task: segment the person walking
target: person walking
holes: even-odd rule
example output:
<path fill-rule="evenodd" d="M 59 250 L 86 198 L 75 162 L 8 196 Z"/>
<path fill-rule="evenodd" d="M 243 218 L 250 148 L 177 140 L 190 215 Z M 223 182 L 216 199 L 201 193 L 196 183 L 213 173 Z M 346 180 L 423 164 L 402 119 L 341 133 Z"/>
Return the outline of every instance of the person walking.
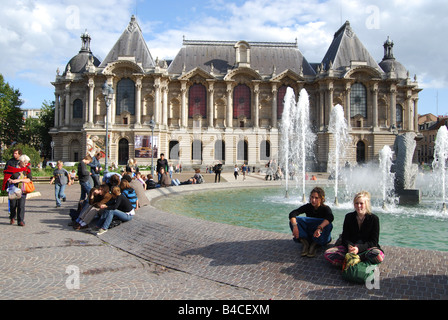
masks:
<path fill-rule="evenodd" d="M 64 203 L 66 200 L 65 189 L 68 184 L 69 187 L 72 183 L 72 181 L 69 172 L 65 169 L 63 167 L 63 162 L 59 160 L 58 162 L 57 160 L 57 168 L 54 170 L 52 180 L 51 178 L 50 183 L 51 185 L 54 181 L 55 187 L 55 191 L 56 207 L 61 207 L 61 199 Z"/>

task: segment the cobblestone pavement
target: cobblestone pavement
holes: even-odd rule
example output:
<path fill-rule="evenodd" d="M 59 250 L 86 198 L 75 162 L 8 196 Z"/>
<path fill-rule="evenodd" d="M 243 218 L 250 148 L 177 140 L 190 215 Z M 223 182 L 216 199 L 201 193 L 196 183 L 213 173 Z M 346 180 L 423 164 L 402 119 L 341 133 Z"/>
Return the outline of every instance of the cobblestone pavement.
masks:
<path fill-rule="evenodd" d="M 321 252 L 313 259 L 299 257 L 300 246 L 292 241 L 290 235 L 257 230 L 198 220 L 161 211 L 150 205 L 140 209 L 132 220 L 110 230 L 101 236 L 97 236 L 88 231 L 75 231 L 69 225 L 69 208 L 75 208 L 80 194 L 78 184 L 66 188 L 67 199 L 62 208 L 55 208 L 53 186 L 38 183 L 37 190 L 41 195 L 27 199 L 25 227 L 10 225 L 6 204 L 0 204 L 0 252 L 0 299 L 79 299 L 110 300 L 127 299 L 182 300 L 191 299 L 246 300 L 339 299 L 448 299 L 448 252 L 439 252 L 396 247 L 385 247 L 386 260 L 379 266 L 380 276 L 375 283 L 379 288 L 368 289 L 363 285 L 350 284 L 341 279 L 340 271 L 328 265 Z M 263 179 L 250 177 L 245 181 L 232 181 L 230 177 L 219 184 L 210 183 L 210 174 L 207 183 L 201 186 L 183 186 L 147 191 L 148 198 L 152 199 L 161 195 L 202 188 L 219 188 L 266 183 Z"/>

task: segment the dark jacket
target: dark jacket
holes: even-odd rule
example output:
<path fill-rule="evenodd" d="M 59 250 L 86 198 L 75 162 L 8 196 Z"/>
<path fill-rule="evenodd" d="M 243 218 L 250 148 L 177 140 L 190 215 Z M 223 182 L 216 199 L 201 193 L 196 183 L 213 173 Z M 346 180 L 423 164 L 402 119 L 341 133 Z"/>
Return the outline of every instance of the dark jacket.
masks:
<path fill-rule="evenodd" d="M 331 224 L 334 219 L 334 216 L 330 207 L 325 205 L 320 205 L 316 211 L 313 206 L 309 203 L 308 203 L 290 212 L 289 217 L 290 220 L 292 217 L 296 217 L 301 214 L 305 213 L 307 217 L 319 218 L 328 220 Z"/>
<path fill-rule="evenodd" d="M 164 168 L 167 173 L 168 171 L 168 163 L 167 159 L 163 159 L 163 161 L 160 157 L 157 161 L 157 165 L 156 169 L 159 174 L 161 168 Z"/>
<path fill-rule="evenodd" d="M 80 161 L 78 165 L 78 176 L 79 182 L 88 182 L 89 180 L 90 174 L 90 170 L 88 169 L 86 164 L 82 161 Z"/>
<path fill-rule="evenodd" d="M 115 200 L 115 201 L 108 205 L 107 210 L 116 210 L 116 209 L 121 211 L 127 213 L 133 210 L 134 209 L 131 203 L 127 197 L 123 194 L 120 194 Z"/>
<path fill-rule="evenodd" d="M 348 245 L 357 246 L 359 253 L 363 252 L 370 248 L 375 247 L 380 248 L 379 243 L 379 236 L 380 228 L 379 219 L 377 215 L 371 214 L 366 214 L 365 218 L 360 229 L 356 218 L 357 214 L 356 211 L 347 213 L 344 220 L 342 236 L 342 244 L 348 248 Z"/>

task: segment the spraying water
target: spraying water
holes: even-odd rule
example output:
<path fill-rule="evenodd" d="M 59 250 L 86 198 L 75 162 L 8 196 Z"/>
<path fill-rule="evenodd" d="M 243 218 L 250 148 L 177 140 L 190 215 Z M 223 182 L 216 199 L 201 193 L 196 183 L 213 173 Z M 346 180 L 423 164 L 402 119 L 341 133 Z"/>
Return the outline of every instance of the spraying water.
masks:
<path fill-rule="evenodd" d="M 393 160 L 393 152 L 389 146 L 385 145 L 379 152 L 379 167 L 381 174 L 381 184 L 383 209 L 387 209 L 387 205 L 394 204 L 394 180 L 395 174 L 391 172 L 391 168 Z"/>
<path fill-rule="evenodd" d="M 448 131 L 446 126 L 441 126 L 438 131 L 435 143 L 434 153 L 433 168 L 436 178 L 440 179 L 442 190 L 443 207 L 442 210 L 446 212 L 446 162 L 448 159 Z"/>
<path fill-rule="evenodd" d="M 290 149 L 289 142 L 290 126 L 291 128 L 290 120 L 291 116 L 290 115 L 292 109 L 294 108 L 295 102 L 294 92 L 292 88 L 288 87 L 283 101 L 284 107 L 282 115 L 282 123 L 281 128 L 282 140 L 282 151 L 284 158 L 285 178 L 286 188 L 286 192 L 285 197 L 289 197 L 288 191 L 289 173 L 289 151 Z"/>
<path fill-rule="evenodd" d="M 330 116 L 329 127 L 329 132 L 334 135 L 334 148 L 330 151 L 329 156 L 328 162 L 331 170 L 334 174 L 335 184 L 334 183 L 335 201 L 335 205 L 338 205 L 338 191 L 339 175 L 340 159 L 344 157 L 345 153 L 345 149 L 347 144 L 350 140 L 347 128 L 347 123 L 344 114 L 343 107 L 338 104 L 332 108 Z"/>
<path fill-rule="evenodd" d="M 307 92 L 304 88 L 300 92 L 299 98 L 297 104 L 295 101 L 295 96 L 292 88 L 287 88 L 284 100 L 284 108 L 282 116 L 282 143 L 285 162 L 286 192 L 288 198 L 288 188 L 289 172 L 290 168 L 294 170 L 294 175 L 297 185 L 301 180 L 302 186 L 303 202 L 306 202 L 305 193 L 306 169 L 306 162 L 307 158 L 312 157 L 314 144 L 316 137 L 310 128 L 309 109 L 309 97 Z"/>

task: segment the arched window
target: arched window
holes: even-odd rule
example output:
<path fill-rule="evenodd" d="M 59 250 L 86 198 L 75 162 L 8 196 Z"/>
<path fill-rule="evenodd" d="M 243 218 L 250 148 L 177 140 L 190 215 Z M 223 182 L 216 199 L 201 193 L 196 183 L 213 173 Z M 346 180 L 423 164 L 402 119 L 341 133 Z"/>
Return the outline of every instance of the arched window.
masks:
<path fill-rule="evenodd" d="M 169 144 L 169 159 L 172 160 L 178 160 L 179 158 L 179 150 L 180 148 L 179 141 L 175 140 L 171 140 Z"/>
<path fill-rule="evenodd" d="M 269 160 L 271 155 L 270 154 L 271 151 L 270 142 L 266 140 L 262 140 L 260 144 L 260 160 Z"/>
<path fill-rule="evenodd" d="M 365 143 L 362 141 L 358 141 L 356 147 L 356 160 L 358 164 L 366 163 L 365 162 L 366 158 L 365 153 Z"/>
<path fill-rule="evenodd" d="M 192 143 L 192 151 L 191 156 L 192 160 L 202 160 L 202 141 L 200 140 L 194 140 Z"/>
<path fill-rule="evenodd" d="M 242 160 L 246 162 L 248 159 L 248 146 L 247 141 L 240 140 L 238 143 L 237 148 L 237 160 Z"/>
<path fill-rule="evenodd" d="M 240 84 L 234 88 L 233 99 L 233 118 L 237 120 L 240 116 L 244 116 L 249 119 L 251 116 L 251 94 L 250 89 L 247 85 Z"/>
<path fill-rule="evenodd" d="M 225 142 L 222 140 L 218 140 L 215 142 L 215 146 L 214 155 L 215 153 L 214 159 L 217 160 L 224 161 L 225 159 Z"/>
<path fill-rule="evenodd" d="M 189 118 L 193 118 L 194 116 L 199 115 L 203 118 L 207 117 L 206 116 L 206 107 L 207 103 L 206 96 L 206 89 L 204 85 L 200 84 L 195 84 L 190 87 L 189 92 Z"/>
<path fill-rule="evenodd" d="M 403 107 L 399 104 L 397 104 L 396 107 L 396 123 L 398 128 L 402 128 L 403 126 Z"/>
<path fill-rule="evenodd" d="M 117 87 L 116 115 L 120 115 L 122 113 L 126 111 L 133 115 L 135 114 L 135 86 L 134 81 L 128 78 L 124 78 L 118 82 Z"/>
<path fill-rule="evenodd" d="M 352 87 L 351 89 L 350 98 L 350 111 L 351 117 L 356 117 L 354 116 L 360 115 L 365 118 L 367 118 L 367 92 L 366 88 L 363 84 L 359 83 L 355 83 Z"/>
<path fill-rule="evenodd" d="M 284 109 L 284 97 L 286 93 L 287 89 L 287 87 L 285 84 L 278 89 L 277 96 L 277 118 L 280 119 L 282 118 L 282 114 Z"/>
<path fill-rule="evenodd" d="M 75 119 L 79 119 L 83 117 L 83 103 L 81 99 L 76 99 L 73 103 L 73 118 Z"/>
<path fill-rule="evenodd" d="M 120 139 L 119 143 L 118 152 L 118 164 L 121 165 L 126 165 L 129 159 L 129 143 L 127 139 L 123 138 L 124 139 Z"/>

